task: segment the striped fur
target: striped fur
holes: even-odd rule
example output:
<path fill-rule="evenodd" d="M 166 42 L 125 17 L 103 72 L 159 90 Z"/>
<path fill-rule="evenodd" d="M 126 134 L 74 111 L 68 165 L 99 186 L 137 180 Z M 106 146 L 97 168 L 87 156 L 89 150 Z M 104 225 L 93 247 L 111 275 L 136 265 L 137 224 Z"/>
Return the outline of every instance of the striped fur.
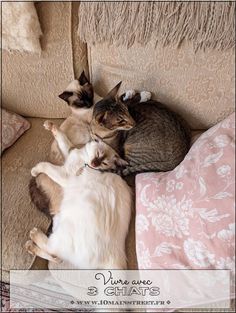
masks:
<path fill-rule="evenodd" d="M 184 120 L 178 115 L 159 102 L 153 100 L 149 100 L 145 102 L 141 102 L 141 98 L 139 92 L 133 96 L 133 98 L 123 102 L 124 94 L 118 99 L 113 98 L 113 102 L 109 106 L 100 102 L 99 108 L 94 107 L 94 115 L 96 119 L 96 112 L 99 112 L 98 116 L 102 114 L 108 116 L 112 113 L 113 119 L 115 112 L 120 116 L 122 111 L 121 109 L 126 103 L 130 115 L 135 122 L 135 126 L 128 131 L 123 131 L 123 138 L 120 144 L 123 148 L 123 157 L 130 164 L 121 172 L 125 176 L 142 172 L 155 171 L 168 171 L 173 169 L 181 162 L 188 151 L 190 146 L 190 129 Z M 103 124 L 103 128 L 107 126 L 100 120 L 100 125 Z"/>

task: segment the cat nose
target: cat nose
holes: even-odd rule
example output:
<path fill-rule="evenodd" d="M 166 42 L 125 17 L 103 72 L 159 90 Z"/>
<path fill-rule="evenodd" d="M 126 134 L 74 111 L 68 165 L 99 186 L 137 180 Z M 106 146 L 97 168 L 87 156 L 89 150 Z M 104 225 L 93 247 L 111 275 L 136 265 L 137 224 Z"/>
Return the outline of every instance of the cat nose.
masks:
<path fill-rule="evenodd" d="M 127 126 L 127 129 L 130 129 L 134 127 L 136 123 L 132 117 L 131 119 L 130 117 L 129 122 Z"/>
<path fill-rule="evenodd" d="M 94 167 L 99 167 L 97 166 L 101 165 L 101 160 L 97 158 L 93 159 L 91 162 L 91 166 Z"/>
<path fill-rule="evenodd" d="M 133 128 L 135 125 L 135 121 L 133 121 L 128 124 L 130 125 L 127 125 L 126 129 L 128 130 Z"/>

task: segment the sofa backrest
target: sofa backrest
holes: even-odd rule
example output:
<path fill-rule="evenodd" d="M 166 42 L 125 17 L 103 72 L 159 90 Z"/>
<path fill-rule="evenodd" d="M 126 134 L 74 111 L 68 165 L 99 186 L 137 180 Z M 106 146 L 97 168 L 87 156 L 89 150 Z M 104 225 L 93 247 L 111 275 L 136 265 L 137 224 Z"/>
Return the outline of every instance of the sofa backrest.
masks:
<path fill-rule="evenodd" d="M 191 45 L 186 43 L 177 48 L 170 45 L 163 47 L 150 42 L 144 47 L 136 43 L 128 49 L 122 46 L 102 44 L 88 45 L 82 43 L 77 34 L 79 2 L 37 2 L 36 7 L 43 34 L 41 39 L 42 51 L 41 55 L 3 51 L 2 58 L 2 83 L 3 91 L 2 98 L 4 107 L 15 112 L 25 116 L 51 118 L 65 118 L 69 112 L 67 105 L 58 96 L 75 76 L 79 75 L 84 68 L 87 73 L 89 64 L 90 78 L 99 94 L 103 95 L 119 81 L 123 81 L 120 92 L 132 88 L 139 90 L 144 89 L 151 91 L 154 97 L 185 117 L 193 129 L 207 129 L 234 111 L 235 83 L 235 62 L 233 49 L 221 52 L 216 50 L 200 51 L 195 53 Z"/>
<path fill-rule="evenodd" d="M 71 30 L 72 12 L 72 2 L 40 2 L 35 4 L 37 11 L 43 34 L 41 41 L 42 50 L 41 55 L 33 54 L 25 52 L 13 52 L 3 51 L 2 58 L 2 93 L 3 107 L 20 114 L 24 116 L 51 118 L 62 118 L 67 116 L 69 112 L 68 105 L 57 96 L 67 87 L 69 81 L 74 80 L 73 55 Z M 81 65 L 80 72 L 83 69 L 87 70 L 86 45 L 81 43 L 77 55 L 78 59 L 82 61 L 77 66 Z"/>
<path fill-rule="evenodd" d="M 127 89 L 148 90 L 152 92 L 154 97 L 182 115 L 189 123 L 192 129 L 206 129 L 220 121 L 234 111 L 235 68 L 234 49 L 222 52 L 214 50 L 194 52 L 192 45 L 184 44 L 179 48 L 174 47 L 170 45 L 166 47 L 159 45 L 155 46 L 151 41 L 147 46 L 143 47 L 137 44 L 128 49 L 124 47 L 120 46 L 101 44 L 92 45 L 88 47 L 88 58 L 91 81 L 95 84 L 95 88 L 102 96 L 122 79 L 121 92 Z"/>

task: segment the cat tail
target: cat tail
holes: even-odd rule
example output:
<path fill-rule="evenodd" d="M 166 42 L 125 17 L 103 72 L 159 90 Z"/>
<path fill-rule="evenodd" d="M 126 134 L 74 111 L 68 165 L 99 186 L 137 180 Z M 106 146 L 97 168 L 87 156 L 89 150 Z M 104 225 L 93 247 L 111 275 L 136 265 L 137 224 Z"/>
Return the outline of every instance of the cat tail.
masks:
<path fill-rule="evenodd" d="M 49 217 L 51 217 L 49 210 L 50 201 L 49 200 L 46 194 L 38 185 L 36 179 L 36 177 L 32 177 L 29 183 L 29 192 L 31 200 L 37 208 L 37 209 L 45 214 Z"/>
<path fill-rule="evenodd" d="M 129 108 L 135 107 L 139 102 L 140 104 L 141 99 L 141 95 L 140 92 L 136 92 L 132 98 L 127 98 L 129 99 L 125 100 L 124 99 L 126 95 L 126 93 L 125 93 L 120 96 L 120 100 L 126 104 Z"/>
<path fill-rule="evenodd" d="M 170 161 L 160 161 L 150 162 L 145 164 L 130 166 L 127 167 L 121 171 L 121 175 L 125 177 L 126 176 L 133 174 L 136 174 L 146 172 L 163 172 L 172 170 L 183 160 L 181 159 L 182 160 Z"/>

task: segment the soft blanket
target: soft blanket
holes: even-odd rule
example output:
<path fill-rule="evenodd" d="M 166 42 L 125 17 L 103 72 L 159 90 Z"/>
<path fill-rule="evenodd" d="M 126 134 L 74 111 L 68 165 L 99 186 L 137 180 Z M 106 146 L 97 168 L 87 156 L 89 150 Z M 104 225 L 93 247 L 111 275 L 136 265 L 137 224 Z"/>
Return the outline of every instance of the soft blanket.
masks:
<path fill-rule="evenodd" d="M 106 42 L 124 45 L 130 47 L 136 42 L 142 45 L 146 45 L 148 41 L 152 40 L 163 45 L 179 45 L 185 40 L 192 42 L 196 51 L 200 48 L 204 49 L 209 48 L 214 48 L 218 50 L 225 50 L 234 47 L 235 43 L 235 2 L 221 2 L 209 1 L 205 2 L 197 1 L 172 1 L 134 2 L 130 1 L 126 2 L 102 2 L 81 2 L 79 10 L 79 34 L 82 40 L 91 44 Z"/>

